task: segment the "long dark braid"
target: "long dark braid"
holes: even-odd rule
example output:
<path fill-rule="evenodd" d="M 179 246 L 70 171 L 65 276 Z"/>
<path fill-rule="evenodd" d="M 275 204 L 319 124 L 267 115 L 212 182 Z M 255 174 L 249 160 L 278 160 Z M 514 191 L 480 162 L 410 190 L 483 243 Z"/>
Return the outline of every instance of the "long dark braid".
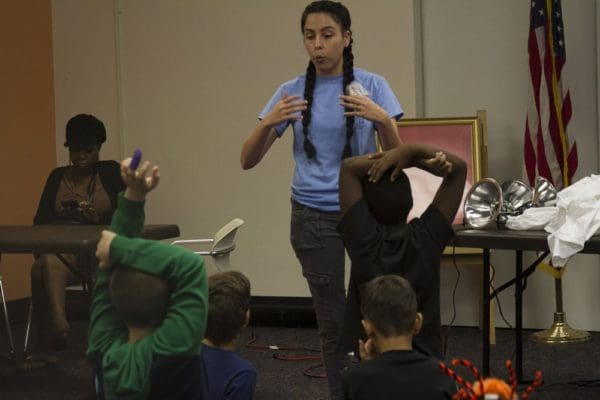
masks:
<path fill-rule="evenodd" d="M 351 38 L 349 46 L 344 49 L 343 56 L 343 86 L 344 90 L 350 83 L 354 81 L 353 61 L 354 57 L 352 51 L 352 44 L 353 40 Z M 353 130 L 354 126 L 355 118 L 354 116 L 346 116 L 346 142 L 343 153 L 342 158 L 351 157 L 352 153 L 351 146 L 351 141 L 353 134 Z"/>
<path fill-rule="evenodd" d="M 303 12 L 301 20 L 301 30 L 304 31 L 304 26 L 307 16 L 312 13 L 324 12 L 329 14 L 341 26 L 342 34 L 347 31 L 351 33 L 351 18 L 348 9 L 340 3 L 328 0 L 318 0 L 308 5 Z M 309 159 L 313 160 L 316 159 L 316 149 L 314 145 L 308 137 L 311 118 L 311 113 L 314 89 L 316 81 L 316 68 L 310 60 L 306 71 L 304 97 L 307 102 L 307 106 L 302 114 L 303 118 L 302 122 L 304 139 L 304 150 Z M 344 49 L 343 56 L 343 93 L 345 91 L 346 86 L 354 80 L 353 66 L 352 39 L 351 37 L 349 46 Z M 353 134 L 354 123 L 355 119 L 353 115 L 346 117 L 346 142 L 343 153 L 342 158 L 350 157 L 352 152 L 351 149 L 351 139 Z"/>
<path fill-rule="evenodd" d="M 304 138 L 304 150 L 309 159 L 316 159 L 316 149 L 314 145 L 308 137 L 308 128 L 311 121 L 311 111 L 313 98 L 313 94 L 316 80 L 316 69 L 311 60 L 309 62 L 306 73 L 304 96 L 304 98 L 307 102 L 307 106 L 303 113 L 303 117 L 302 121 Z"/>

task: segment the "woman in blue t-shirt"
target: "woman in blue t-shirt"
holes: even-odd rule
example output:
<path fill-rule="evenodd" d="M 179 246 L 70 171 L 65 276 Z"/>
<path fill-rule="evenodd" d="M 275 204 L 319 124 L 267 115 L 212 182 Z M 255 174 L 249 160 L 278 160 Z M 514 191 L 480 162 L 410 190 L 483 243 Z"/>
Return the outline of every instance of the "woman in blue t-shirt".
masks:
<path fill-rule="evenodd" d="M 338 350 L 338 344 L 345 301 L 344 274 L 344 245 L 336 229 L 339 219 L 338 178 L 342 158 L 375 152 L 375 131 L 378 132 L 383 148 L 393 148 L 399 143 L 395 121 L 403 115 L 403 110 L 385 79 L 353 66 L 351 19 L 347 8 L 340 3 L 329 1 L 317 1 L 308 5 L 302 14 L 301 25 L 304 45 L 310 59 L 306 73 L 280 86 L 259 116 L 259 123 L 243 145 L 241 153 L 241 167 L 248 170 L 259 163 L 276 139 L 282 136 L 288 126 L 292 124 L 294 135 L 293 151 L 295 166 L 292 187 L 291 243 L 300 262 L 312 295 L 322 344 L 324 366 L 327 374 L 331 399 L 342 398 L 340 373 L 344 365 L 344 355 Z M 351 83 L 357 90 L 347 89 Z"/>

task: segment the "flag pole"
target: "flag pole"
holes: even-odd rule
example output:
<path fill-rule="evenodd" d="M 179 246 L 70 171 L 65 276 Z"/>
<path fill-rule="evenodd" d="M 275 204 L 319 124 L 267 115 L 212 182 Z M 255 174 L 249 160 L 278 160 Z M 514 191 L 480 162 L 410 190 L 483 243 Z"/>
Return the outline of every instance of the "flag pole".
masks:
<path fill-rule="evenodd" d="M 562 287 L 562 272 L 560 277 L 554 279 L 555 283 L 556 310 L 554 313 L 554 321 L 551 327 L 548 329 L 531 334 L 530 339 L 535 342 L 552 344 L 573 343 L 584 342 L 590 339 L 591 336 L 589 332 L 576 329 L 570 327 L 566 320 L 566 315 L 563 310 Z"/>
<path fill-rule="evenodd" d="M 530 55 L 530 73 L 534 76 L 541 73 L 548 79 L 549 83 L 546 88 L 549 99 L 549 112 L 555 119 L 554 131 L 548 134 L 554 133 L 558 143 L 553 147 L 557 154 L 556 164 L 560 166 L 560 175 L 551 180 L 555 182 L 560 179 L 564 188 L 568 186 L 576 168 L 576 160 L 574 168 L 570 169 L 570 150 L 569 145 L 573 144 L 573 153 L 575 161 L 577 157 L 576 147 L 573 140 L 570 144 L 566 129 L 566 125 L 570 118 L 570 97 L 566 91 L 566 101 L 568 105 L 564 116 L 565 109 L 563 101 L 561 71 L 566 59 L 564 32 L 562 20 L 562 8 L 559 0 L 547 0 L 532 3 L 530 25 L 529 51 Z M 532 341 L 544 343 L 566 343 L 581 342 L 589 340 L 591 335 L 587 332 L 571 328 L 566 321 L 566 315 L 563 309 L 562 278 L 565 268 L 555 268 L 547 264 L 541 263 L 540 268 L 548 272 L 554 277 L 555 285 L 555 303 L 554 322 L 549 329 L 533 333 L 530 337 Z M 537 50 L 541 50 L 545 57 L 550 57 L 550 62 L 544 64 L 543 73 L 541 69 L 542 62 L 534 56 L 540 55 Z M 531 155 L 527 157 L 527 151 L 531 152 L 531 138 L 528 149 L 526 143 L 526 164 L 531 167 Z M 527 171 L 530 177 L 533 170 L 538 169 L 539 165 Z M 540 123 L 540 111 L 536 105 L 537 116 Z M 540 29 L 544 34 L 538 36 L 536 32 L 541 33 Z M 533 90 L 541 90 L 539 86 Z M 537 159 L 532 163 L 537 164 Z"/>

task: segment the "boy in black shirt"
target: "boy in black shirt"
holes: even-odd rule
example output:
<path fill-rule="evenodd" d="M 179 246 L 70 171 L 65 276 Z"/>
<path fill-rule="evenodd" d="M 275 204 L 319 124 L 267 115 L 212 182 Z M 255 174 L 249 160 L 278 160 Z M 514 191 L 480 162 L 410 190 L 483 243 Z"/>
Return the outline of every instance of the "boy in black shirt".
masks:
<path fill-rule="evenodd" d="M 398 275 L 384 275 L 365 284 L 362 289 L 361 307 L 364 317 L 361 323 L 369 338 L 366 342 L 360 341 L 361 363 L 351 367 L 342 374 L 345 399 L 349 400 L 374 399 L 404 399 L 437 400 L 451 399 L 456 390 L 453 381 L 441 371 L 436 360 L 411 349 L 412 338 L 421 328 L 422 316 L 417 310 L 416 295 L 408 281 Z"/>
<path fill-rule="evenodd" d="M 359 293 L 361 285 L 380 275 L 393 274 L 401 275 L 410 282 L 417 295 L 418 310 L 424 314 L 423 327 L 420 334 L 414 338 L 413 345 L 419 351 L 441 359 L 443 355 L 441 334 L 439 265 L 443 249 L 453 235 L 452 222 L 461 201 L 466 177 L 466 163 L 454 155 L 444 153 L 428 145 L 409 143 L 379 154 L 349 158 L 344 161 L 340 173 L 340 202 L 342 219 L 338 228 L 350 257 L 352 264 L 342 339 L 343 351 L 355 350 L 357 341 L 364 334 L 360 325 L 361 318 Z M 402 168 L 417 167 L 443 178 L 432 203 L 422 215 L 407 224 L 406 219 L 412 205 L 410 184 Z M 390 177 L 383 176 L 392 170 Z"/>

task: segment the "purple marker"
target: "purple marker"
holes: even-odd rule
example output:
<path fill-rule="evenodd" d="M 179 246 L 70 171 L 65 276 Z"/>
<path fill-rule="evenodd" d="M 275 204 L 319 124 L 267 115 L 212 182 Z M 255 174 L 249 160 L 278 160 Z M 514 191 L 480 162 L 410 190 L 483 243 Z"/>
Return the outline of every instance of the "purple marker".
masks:
<path fill-rule="evenodd" d="M 142 158 L 142 153 L 140 149 L 136 149 L 133 154 L 132 157 L 129 167 L 132 170 L 136 170 L 138 167 Z"/>

